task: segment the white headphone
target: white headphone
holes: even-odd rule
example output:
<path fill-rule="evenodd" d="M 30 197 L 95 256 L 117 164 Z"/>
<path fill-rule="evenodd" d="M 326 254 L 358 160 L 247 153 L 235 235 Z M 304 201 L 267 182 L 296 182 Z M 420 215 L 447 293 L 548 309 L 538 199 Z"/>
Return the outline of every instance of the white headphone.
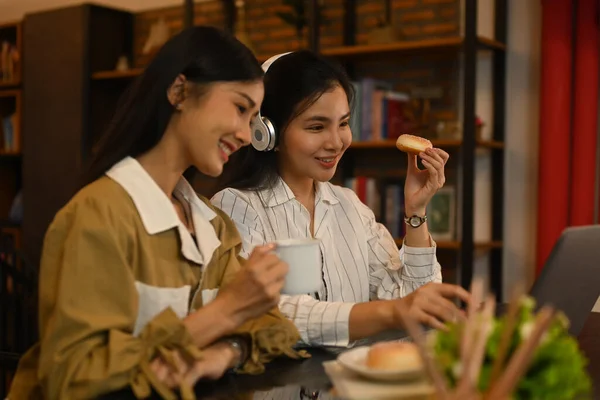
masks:
<path fill-rule="evenodd" d="M 275 148 L 276 140 L 276 133 L 275 128 L 271 121 L 267 117 L 261 116 L 260 109 L 257 116 L 253 121 L 251 125 L 252 137 L 252 146 L 259 151 L 270 151 Z M 290 51 L 273 56 L 262 64 L 262 70 L 266 73 L 271 65 L 278 59 L 281 57 L 291 53 Z"/>

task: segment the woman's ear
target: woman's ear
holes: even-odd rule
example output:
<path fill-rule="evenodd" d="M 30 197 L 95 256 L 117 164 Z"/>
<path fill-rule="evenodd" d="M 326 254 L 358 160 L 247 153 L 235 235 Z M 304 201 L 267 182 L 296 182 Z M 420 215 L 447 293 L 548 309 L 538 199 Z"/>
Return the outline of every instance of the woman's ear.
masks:
<path fill-rule="evenodd" d="M 187 95 L 186 85 L 187 81 L 185 75 L 179 74 L 171 85 L 167 91 L 167 97 L 169 101 L 175 108 L 179 110 L 182 108 L 184 100 L 186 99 Z"/>

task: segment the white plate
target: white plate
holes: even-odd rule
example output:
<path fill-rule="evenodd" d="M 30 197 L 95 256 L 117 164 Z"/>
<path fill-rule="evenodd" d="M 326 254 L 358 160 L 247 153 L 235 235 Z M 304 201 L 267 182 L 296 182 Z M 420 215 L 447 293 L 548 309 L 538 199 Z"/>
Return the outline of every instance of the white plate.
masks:
<path fill-rule="evenodd" d="M 408 380 L 412 380 L 424 377 L 424 368 L 418 368 L 412 369 L 406 368 L 395 370 L 378 370 L 367 367 L 365 362 L 370 348 L 370 346 L 362 346 L 343 352 L 338 356 L 337 361 L 346 368 L 366 378 L 375 380 L 386 381 Z"/>

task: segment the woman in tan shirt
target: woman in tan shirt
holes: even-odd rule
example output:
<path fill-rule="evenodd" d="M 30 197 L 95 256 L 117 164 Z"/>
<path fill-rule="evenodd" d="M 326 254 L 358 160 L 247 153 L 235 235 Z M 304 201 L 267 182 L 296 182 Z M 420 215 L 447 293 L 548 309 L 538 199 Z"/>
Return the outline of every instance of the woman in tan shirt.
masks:
<path fill-rule="evenodd" d="M 234 38 L 212 27 L 195 27 L 179 33 L 164 46 L 122 99 L 110 128 L 97 147 L 85 185 L 55 217 L 46 234 L 40 270 L 39 307 L 40 341 L 22 357 L 9 399 L 49 398 L 54 399 L 90 398 L 129 386 L 137 398 L 147 397 L 154 389 L 164 398 L 173 398 L 178 388 L 183 397 L 193 397 L 191 387 L 200 378 L 218 378 L 230 367 L 249 374 L 262 371 L 266 362 L 279 355 L 301 356 L 291 348 L 300 338 L 294 326 L 280 314 L 276 307 L 288 267 L 272 253 L 269 245 L 257 248 L 246 262 L 238 255 L 242 243 L 233 222 L 204 198 L 198 197 L 182 174 L 192 166 L 208 176 L 219 176 L 230 154 L 250 142 L 250 121 L 257 113 L 263 97 L 262 70 L 252 53 Z"/>

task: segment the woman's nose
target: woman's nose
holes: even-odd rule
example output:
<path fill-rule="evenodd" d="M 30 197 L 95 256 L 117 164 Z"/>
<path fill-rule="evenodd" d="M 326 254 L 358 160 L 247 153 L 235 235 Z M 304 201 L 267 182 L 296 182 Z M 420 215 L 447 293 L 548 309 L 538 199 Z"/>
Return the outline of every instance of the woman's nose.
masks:
<path fill-rule="evenodd" d="M 326 144 L 329 148 L 338 150 L 342 148 L 343 146 L 343 142 L 340 134 L 337 129 L 333 129 L 330 134 Z"/>
<path fill-rule="evenodd" d="M 251 142 L 251 134 L 252 134 L 250 125 L 248 125 L 244 128 L 238 129 L 238 130 L 235 135 L 236 139 L 238 140 L 245 146 L 249 145 Z"/>

